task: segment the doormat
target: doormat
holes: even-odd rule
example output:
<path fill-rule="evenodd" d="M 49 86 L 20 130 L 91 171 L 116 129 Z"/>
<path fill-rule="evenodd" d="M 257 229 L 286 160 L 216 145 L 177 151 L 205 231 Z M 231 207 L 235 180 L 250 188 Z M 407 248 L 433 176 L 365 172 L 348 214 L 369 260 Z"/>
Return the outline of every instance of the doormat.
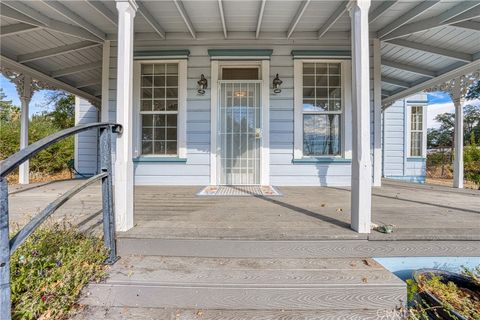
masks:
<path fill-rule="evenodd" d="M 200 196 L 280 196 L 281 194 L 277 189 L 272 186 L 225 186 L 207 186 L 200 191 L 197 195 Z"/>

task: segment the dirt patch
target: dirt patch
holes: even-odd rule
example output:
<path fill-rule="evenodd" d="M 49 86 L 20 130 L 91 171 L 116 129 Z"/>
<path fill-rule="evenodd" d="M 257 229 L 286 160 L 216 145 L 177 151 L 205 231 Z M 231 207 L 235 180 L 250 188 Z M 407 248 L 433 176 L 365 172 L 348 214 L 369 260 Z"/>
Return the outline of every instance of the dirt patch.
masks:
<path fill-rule="evenodd" d="M 32 173 L 34 172 L 30 173 L 30 183 L 47 182 L 53 181 L 62 180 L 72 179 L 73 177 L 70 170 L 66 169 L 62 171 L 54 174 Z M 9 175 L 8 174 L 7 180 L 9 184 L 17 184 L 19 179 L 18 172 L 16 172 Z"/>
<path fill-rule="evenodd" d="M 450 187 L 453 186 L 453 179 L 441 178 L 433 178 L 427 177 L 426 180 L 426 184 L 430 184 L 437 185 L 446 186 Z M 464 188 L 478 190 L 480 190 L 480 186 L 473 183 L 469 181 L 464 181 Z"/>

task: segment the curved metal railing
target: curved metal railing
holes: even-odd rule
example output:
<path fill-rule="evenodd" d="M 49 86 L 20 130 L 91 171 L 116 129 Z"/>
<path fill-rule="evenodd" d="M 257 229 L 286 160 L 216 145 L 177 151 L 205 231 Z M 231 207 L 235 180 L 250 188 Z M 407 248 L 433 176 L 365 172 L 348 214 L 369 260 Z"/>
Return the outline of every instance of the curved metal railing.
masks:
<path fill-rule="evenodd" d="M 63 130 L 40 140 L 23 149 L 6 159 L 0 162 L 0 319 L 11 320 L 10 262 L 10 255 L 51 215 L 62 205 L 76 194 L 98 180 L 102 180 L 102 200 L 104 243 L 109 250 L 109 256 L 106 263 L 113 263 L 117 260 L 115 238 L 115 226 L 113 200 L 112 183 L 111 138 L 111 133 L 121 133 L 122 129 L 121 124 L 102 122 L 81 125 Z M 65 193 L 47 206 L 9 240 L 9 232 L 8 186 L 6 176 L 13 171 L 21 164 L 49 146 L 61 140 L 84 131 L 100 129 L 99 141 L 100 151 L 100 173 L 84 181 Z"/>

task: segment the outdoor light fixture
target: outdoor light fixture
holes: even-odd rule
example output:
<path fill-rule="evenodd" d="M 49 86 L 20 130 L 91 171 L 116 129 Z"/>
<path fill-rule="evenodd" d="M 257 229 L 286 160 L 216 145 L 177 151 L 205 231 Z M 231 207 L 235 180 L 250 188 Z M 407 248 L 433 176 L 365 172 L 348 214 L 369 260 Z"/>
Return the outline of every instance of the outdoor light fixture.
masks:
<path fill-rule="evenodd" d="M 206 90 L 208 86 L 208 82 L 204 75 L 205 74 L 201 74 L 201 77 L 199 81 L 197 82 L 198 86 L 198 91 L 197 89 L 198 94 L 203 95 L 205 94 L 205 90 Z"/>
<path fill-rule="evenodd" d="M 279 79 L 279 76 L 277 72 L 275 79 L 274 77 L 273 82 L 273 92 L 276 94 L 280 93 L 281 91 L 280 87 L 283 82 L 283 81 Z"/>

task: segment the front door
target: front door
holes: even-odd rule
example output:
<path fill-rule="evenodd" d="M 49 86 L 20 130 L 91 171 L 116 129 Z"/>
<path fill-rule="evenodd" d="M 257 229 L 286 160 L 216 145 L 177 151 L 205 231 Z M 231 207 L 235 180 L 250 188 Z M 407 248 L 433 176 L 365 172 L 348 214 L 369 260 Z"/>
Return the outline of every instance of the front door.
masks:
<path fill-rule="evenodd" d="M 261 87 L 262 81 L 258 80 L 221 80 L 219 83 L 219 102 L 218 123 L 219 133 L 218 140 L 220 148 L 219 152 L 220 176 L 220 184 L 225 185 L 259 185 L 261 174 L 261 141 L 262 137 L 261 116 Z"/>

